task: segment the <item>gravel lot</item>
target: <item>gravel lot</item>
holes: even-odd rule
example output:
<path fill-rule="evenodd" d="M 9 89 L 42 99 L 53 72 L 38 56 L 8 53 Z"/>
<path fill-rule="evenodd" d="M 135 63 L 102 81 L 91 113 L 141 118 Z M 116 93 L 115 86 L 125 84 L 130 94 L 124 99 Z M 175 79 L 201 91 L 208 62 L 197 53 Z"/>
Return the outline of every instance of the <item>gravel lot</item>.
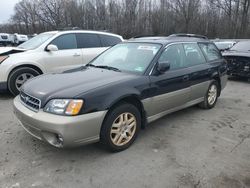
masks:
<path fill-rule="evenodd" d="M 73 149 L 63 150 L 52 147 L 33 138 L 19 126 L 12 112 L 12 97 L 8 95 L 0 95 L 0 187 L 25 187 L 45 187 L 49 188 L 60 187 L 103 187 L 107 188 L 116 187 L 146 188 L 163 187 L 200 187 L 229 188 L 250 187 L 250 82 L 233 80 L 229 82 L 215 108 L 211 110 L 202 110 L 196 107 L 192 107 L 167 116 L 151 124 L 146 130 L 142 130 L 138 138 L 132 147 L 125 151 L 118 153 L 110 153 L 104 150 L 99 144 L 95 144 Z"/>

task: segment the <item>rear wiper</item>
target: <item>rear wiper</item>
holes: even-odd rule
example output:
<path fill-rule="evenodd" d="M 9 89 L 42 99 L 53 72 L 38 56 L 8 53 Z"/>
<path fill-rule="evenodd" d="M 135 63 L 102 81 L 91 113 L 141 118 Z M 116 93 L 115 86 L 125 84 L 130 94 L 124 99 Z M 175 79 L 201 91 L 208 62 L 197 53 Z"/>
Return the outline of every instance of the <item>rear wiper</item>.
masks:
<path fill-rule="evenodd" d="M 98 65 L 88 64 L 85 66 L 89 66 L 99 68 L 111 70 L 119 72 L 121 72 L 121 70 L 117 68 L 111 66 L 103 65 Z"/>

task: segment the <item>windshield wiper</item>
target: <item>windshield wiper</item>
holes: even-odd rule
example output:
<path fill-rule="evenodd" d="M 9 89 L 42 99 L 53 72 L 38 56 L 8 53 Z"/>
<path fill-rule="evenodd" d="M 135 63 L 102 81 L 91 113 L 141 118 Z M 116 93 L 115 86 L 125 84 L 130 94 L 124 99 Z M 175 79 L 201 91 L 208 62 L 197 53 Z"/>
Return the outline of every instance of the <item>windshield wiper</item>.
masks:
<path fill-rule="evenodd" d="M 88 63 L 90 64 L 86 64 L 85 66 L 96 67 L 95 65 Z"/>
<path fill-rule="evenodd" d="M 104 65 L 98 65 L 88 64 L 85 66 L 89 66 L 99 68 L 111 70 L 119 72 L 121 72 L 121 70 L 115 67 Z"/>
<path fill-rule="evenodd" d="M 104 65 L 99 65 L 94 67 L 101 68 L 111 70 L 121 72 L 121 70 L 115 67 Z"/>

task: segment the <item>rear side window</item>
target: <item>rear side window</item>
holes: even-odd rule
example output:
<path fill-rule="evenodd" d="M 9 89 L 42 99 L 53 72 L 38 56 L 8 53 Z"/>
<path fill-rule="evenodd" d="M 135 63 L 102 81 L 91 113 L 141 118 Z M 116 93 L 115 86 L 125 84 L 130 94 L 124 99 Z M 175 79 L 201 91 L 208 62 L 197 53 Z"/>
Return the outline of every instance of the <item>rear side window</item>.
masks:
<path fill-rule="evenodd" d="M 66 35 L 62 35 L 53 40 L 51 43 L 52 44 L 57 46 L 59 50 L 71 49 L 75 49 L 77 48 L 77 44 L 75 34 L 64 34 Z"/>
<path fill-rule="evenodd" d="M 201 43 L 199 44 L 206 57 L 209 60 L 207 61 L 211 61 L 221 59 L 221 55 L 219 51 L 214 44 L 210 43 Z"/>
<path fill-rule="evenodd" d="M 113 46 L 121 42 L 121 39 L 117 37 L 113 36 L 105 35 L 99 35 L 99 36 L 101 40 L 101 42 L 104 48 L 105 47 Z"/>
<path fill-rule="evenodd" d="M 78 49 L 79 48 L 97 48 L 102 47 L 101 42 L 97 34 L 81 33 L 83 34 L 76 34 L 77 42 Z"/>
<path fill-rule="evenodd" d="M 185 44 L 185 43 L 183 44 L 186 57 L 186 62 L 187 66 L 192 66 L 201 64 L 206 63 L 206 60 L 199 47 L 198 44 L 194 43 L 187 43 Z"/>

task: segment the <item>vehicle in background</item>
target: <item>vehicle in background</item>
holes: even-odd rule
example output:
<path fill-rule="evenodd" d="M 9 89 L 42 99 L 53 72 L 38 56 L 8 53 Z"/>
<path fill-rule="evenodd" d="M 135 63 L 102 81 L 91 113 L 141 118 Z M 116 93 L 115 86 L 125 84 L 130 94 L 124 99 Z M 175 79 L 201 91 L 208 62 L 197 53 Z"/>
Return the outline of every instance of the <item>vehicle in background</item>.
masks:
<path fill-rule="evenodd" d="M 236 44 L 236 41 L 216 41 L 214 42 L 218 49 L 222 52 L 231 48 L 232 47 Z"/>
<path fill-rule="evenodd" d="M 26 35 L 28 36 L 28 39 L 30 39 L 36 36 L 37 36 L 36 32 L 35 34 L 30 35 Z"/>
<path fill-rule="evenodd" d="M 250 40 L 246 41 L 241 41 L 237 43 L 231 48 L 223 53 L 223 57 L 227 60 L 228 68 L 228 74 L 232 76 L 243 77 L 250 78 Z"/>
<path fill-rule="evenodd" d="M 10 34 L 4 33 L 0 33 L 0 45 L 6 46 L 11 43 Z"/>
<path fill-rule="evenodd" d="M 24 84 L 19 95 L 14 99 L 14 110 L 24 129 L 33 136 L 58 148 L 74 146 L 101 141 L 107 148 L 113 151 L 121 151 L 129 147 L 135 140 L 141 128 L 167 114 L 196 104 L 205 109 L 210 109 L 214 107 L 227 81 L 227 67 L 226 62 L 217 48 L 211 41 L 196 35 L 191 36 L 182 34 L 168 37 L 151 37 L 133 39 L 116 45 L 103 53 L 85 66 L 59 74 L 46 74 L 33 79 Z"/>
<path fill-rule="evenodd" d="M 65 31 L 54 31 L 42 33 L 18 46 L 18 47 L 0 49 L 0 90 L 9 90 L 13 95 L 17 95 L 21 87 L 27 80 L 44 73 L 55 73 L 62 72 L 66 70 L 78 67 L 83 64 L 86 64 L 109 47 L 110 47 L 124 40 L 121 36 L 105 32 L 82 30 L 69 30 Z"/>
<path fill-rule="evenodd" d="M 29 40 L 28 36 L 26 35 L 16 33 L 11 35 L 10 36 L 11 40 L 11 44 L 15 46 L 23 43 Z"/>

